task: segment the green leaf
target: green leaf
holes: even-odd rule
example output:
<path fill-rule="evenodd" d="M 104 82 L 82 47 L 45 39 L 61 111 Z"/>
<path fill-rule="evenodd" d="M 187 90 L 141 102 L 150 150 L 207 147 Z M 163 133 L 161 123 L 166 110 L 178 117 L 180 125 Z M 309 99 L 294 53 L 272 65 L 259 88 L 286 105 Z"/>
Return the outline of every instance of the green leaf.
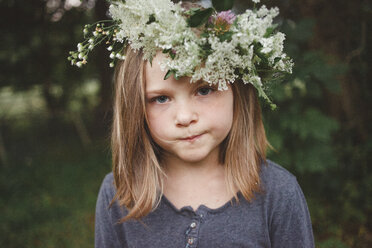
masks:
<path fill-rule="evenodd" d="M 219 36 L 220 41 L 223 42 L 227 40 L 230 41 L 232 37 L 233 33 L 234 32 L 228 31 Z"/>
<path fill-rule="evenodd" d="M 168 70 L 164 78 L 164 80 L 167 80 L 173 73 L 174 75 L 174 71 L 172 70 Z"/>
<path fill-rule="evenodd" d="M 177 54 L 173 53 L 172 47 L 171 49 L 165 49 L 161 52 L 164 54 L 169 54 L 169 56 L 173 59 L 174 59 L 176 55 Z"/>
<path fill-rule="evenodd" d="M 149 62 L 152 68 L 152 63 L 153 57 L 150 57 L 149 60 Z"/>
<path fill-rule="evenodd" d="M 278 25 L 277 24 L 273 24 L 271 27 L 267 28 L 266 32 L 264 36 L 266 38 L 268 38 L 276 29 Z"/>
<path fill-rule="evenodd" d="M 200 37 L 205 38 L 209 38 L 209 34 L 210 35 L 208 32 L 205 32 L 201 33 Z"/>
<path fill-rule="evenodd" d="M 193 14 L 189 17 L 188 21 L 188 25 L 191 27 L 198 27 L 207 22 L 208 18 L 212 15 L 214 11 L 213 8 L 206 8 L 208 9 L 200 10 L 202 9 L 195 10 Z"/>
<path fill-rule="evenodd" d="M 266 101 L 270 106 L 272 110 L 275 110 L 277 108 L 276 103 L 275 105 L 267 95 L 263 89 L 261 85 L 258 84 L 254 81 L 252 81 L 251 84 L 257 89 L 259 96 L 260 97 L 261 97 L 266 100 Z"/>
<path fill-rule="evenodd" d="M 176 54 L 171 51 L 170 53 L 169 51 L 169 56 L 173 59 L 175 59 L 176 55 Z"/>
<path fill-rule="evenodd" d="M 152 13 L 149 17 L 149 19 L 147 23 L 145 24 L 150 24 L 156 21 L 154 13 L 153 15 Z"/>
<path fill-rule="evenodd" d="M 178 78 L 180 77 L 176 74 L 176 70 L 168 70 L 165 76 L 164 75 L 164 80 L 166 80 L 171 76 L 173 75 L 176 80 L 180 79 Z"/>
<path fill-rule="evenodd" d="M 225 11 L 231 9 L 232 9 L 232 8 L 234 4 L 234 0 L 212 0 L 212 4 L 215 9 L 220 12 L 221 11 Z"/>

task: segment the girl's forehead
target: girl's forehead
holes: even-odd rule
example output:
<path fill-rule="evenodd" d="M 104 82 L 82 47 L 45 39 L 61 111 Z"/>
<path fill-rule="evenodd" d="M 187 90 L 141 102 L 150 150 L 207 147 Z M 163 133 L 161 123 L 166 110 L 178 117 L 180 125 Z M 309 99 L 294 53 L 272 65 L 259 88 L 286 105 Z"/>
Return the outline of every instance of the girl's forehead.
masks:
<path fill-rule="evenodd" d="M 155 73 L 160 72 L 165 74 L 166 72 L 161 69 L 160 64 L 165 58 L 166 60 L 166 55 L 165 55 L 160 51 L 159 50 L 153 58 L 151 64 L 149 60 L 146 60 L 145 62 L 146 66 L 146 72 L 148 71 L 152 73 L 156 72 Z"/>

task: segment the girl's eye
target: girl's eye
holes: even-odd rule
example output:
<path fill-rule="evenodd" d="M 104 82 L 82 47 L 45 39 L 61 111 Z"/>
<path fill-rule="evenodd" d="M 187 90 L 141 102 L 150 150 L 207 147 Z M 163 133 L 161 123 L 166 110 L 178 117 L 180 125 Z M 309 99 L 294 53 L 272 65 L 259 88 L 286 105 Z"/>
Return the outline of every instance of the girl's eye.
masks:
<path fill-rule="evenodd" d="M 213 90 L 212 88 L 208 87 L 201 87 L 203 88 L 199 88 L 197 92 L 199 95 L 204 95 L 202 96 L 210 94 Z"/>
<path fill-rule="evenodd" d="M 152 102 L 163 103 L 167 102 L 169 99 L 168 97 L 163 95 L 164 96 L 159 96 L 152 99 Z"/>

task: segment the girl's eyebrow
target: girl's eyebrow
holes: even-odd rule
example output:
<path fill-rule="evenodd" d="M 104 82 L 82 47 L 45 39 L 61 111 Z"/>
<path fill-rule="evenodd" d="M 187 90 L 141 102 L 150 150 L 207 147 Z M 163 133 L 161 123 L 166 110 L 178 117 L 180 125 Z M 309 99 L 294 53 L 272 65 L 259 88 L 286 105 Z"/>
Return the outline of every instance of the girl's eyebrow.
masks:
<path fill-rule="evenodd" d="M 155 87 L 148 89 L 146 88 L 145 93 L 146 97 L 148 95 L 165 94 L 169 93 L 174 90 L 173 89 L 165 86 L 158 86 L 160 87 Z M 197 88 L 204 87 L 209 86 L 207 87 L 217 88 L 217 85 L 213 84 L 209 84 L 209 83 L 203 80 L 199 80 L 189 84 L 193 85 L 192 86 L 191 90 L 196 90 Z"/>
<path fill-rule="evenodd" d="M 149 95 L 162 94 L 168 93 L 173 89 L 170 89 L 166 87 L 154 87 L 154 88 L 147 90 L 146 88 L 145 95 Z"/>
<path fill-rule="evenodd" d="M 204 86 L 209 86 L 210 84 L 205 81 L 200 79 L 200 80 L 197 81 L 193 83 L 195 89 L 196 88 Z"/>
<path fill-rule="evenodd" d="M 194 88 L 207 87 L 205 86 L 210 87 L 214 89 L 217 89 L 217 85 L 215 84 L 211 84 L 207 82 L 202 80 L 199 80 L 195 82 L 195 84 Z"/>

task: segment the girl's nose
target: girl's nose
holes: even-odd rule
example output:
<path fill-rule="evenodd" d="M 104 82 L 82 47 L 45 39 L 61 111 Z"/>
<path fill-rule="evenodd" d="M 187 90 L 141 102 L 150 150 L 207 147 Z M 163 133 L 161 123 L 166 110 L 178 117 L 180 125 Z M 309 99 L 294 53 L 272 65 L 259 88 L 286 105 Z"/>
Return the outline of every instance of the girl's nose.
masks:
<path fill-rule="evenodd" d="M 183 103 L 181 104 L 180 104 L 176 111 L 178 111 L 176 113 L 175 124 L 178 126 L 189 126 L 189 125 L 197 122 L 198 120 L 198 116 L 197 112 L 193 106 L 191 105 L 193 104 L 187 104 Z"/>

